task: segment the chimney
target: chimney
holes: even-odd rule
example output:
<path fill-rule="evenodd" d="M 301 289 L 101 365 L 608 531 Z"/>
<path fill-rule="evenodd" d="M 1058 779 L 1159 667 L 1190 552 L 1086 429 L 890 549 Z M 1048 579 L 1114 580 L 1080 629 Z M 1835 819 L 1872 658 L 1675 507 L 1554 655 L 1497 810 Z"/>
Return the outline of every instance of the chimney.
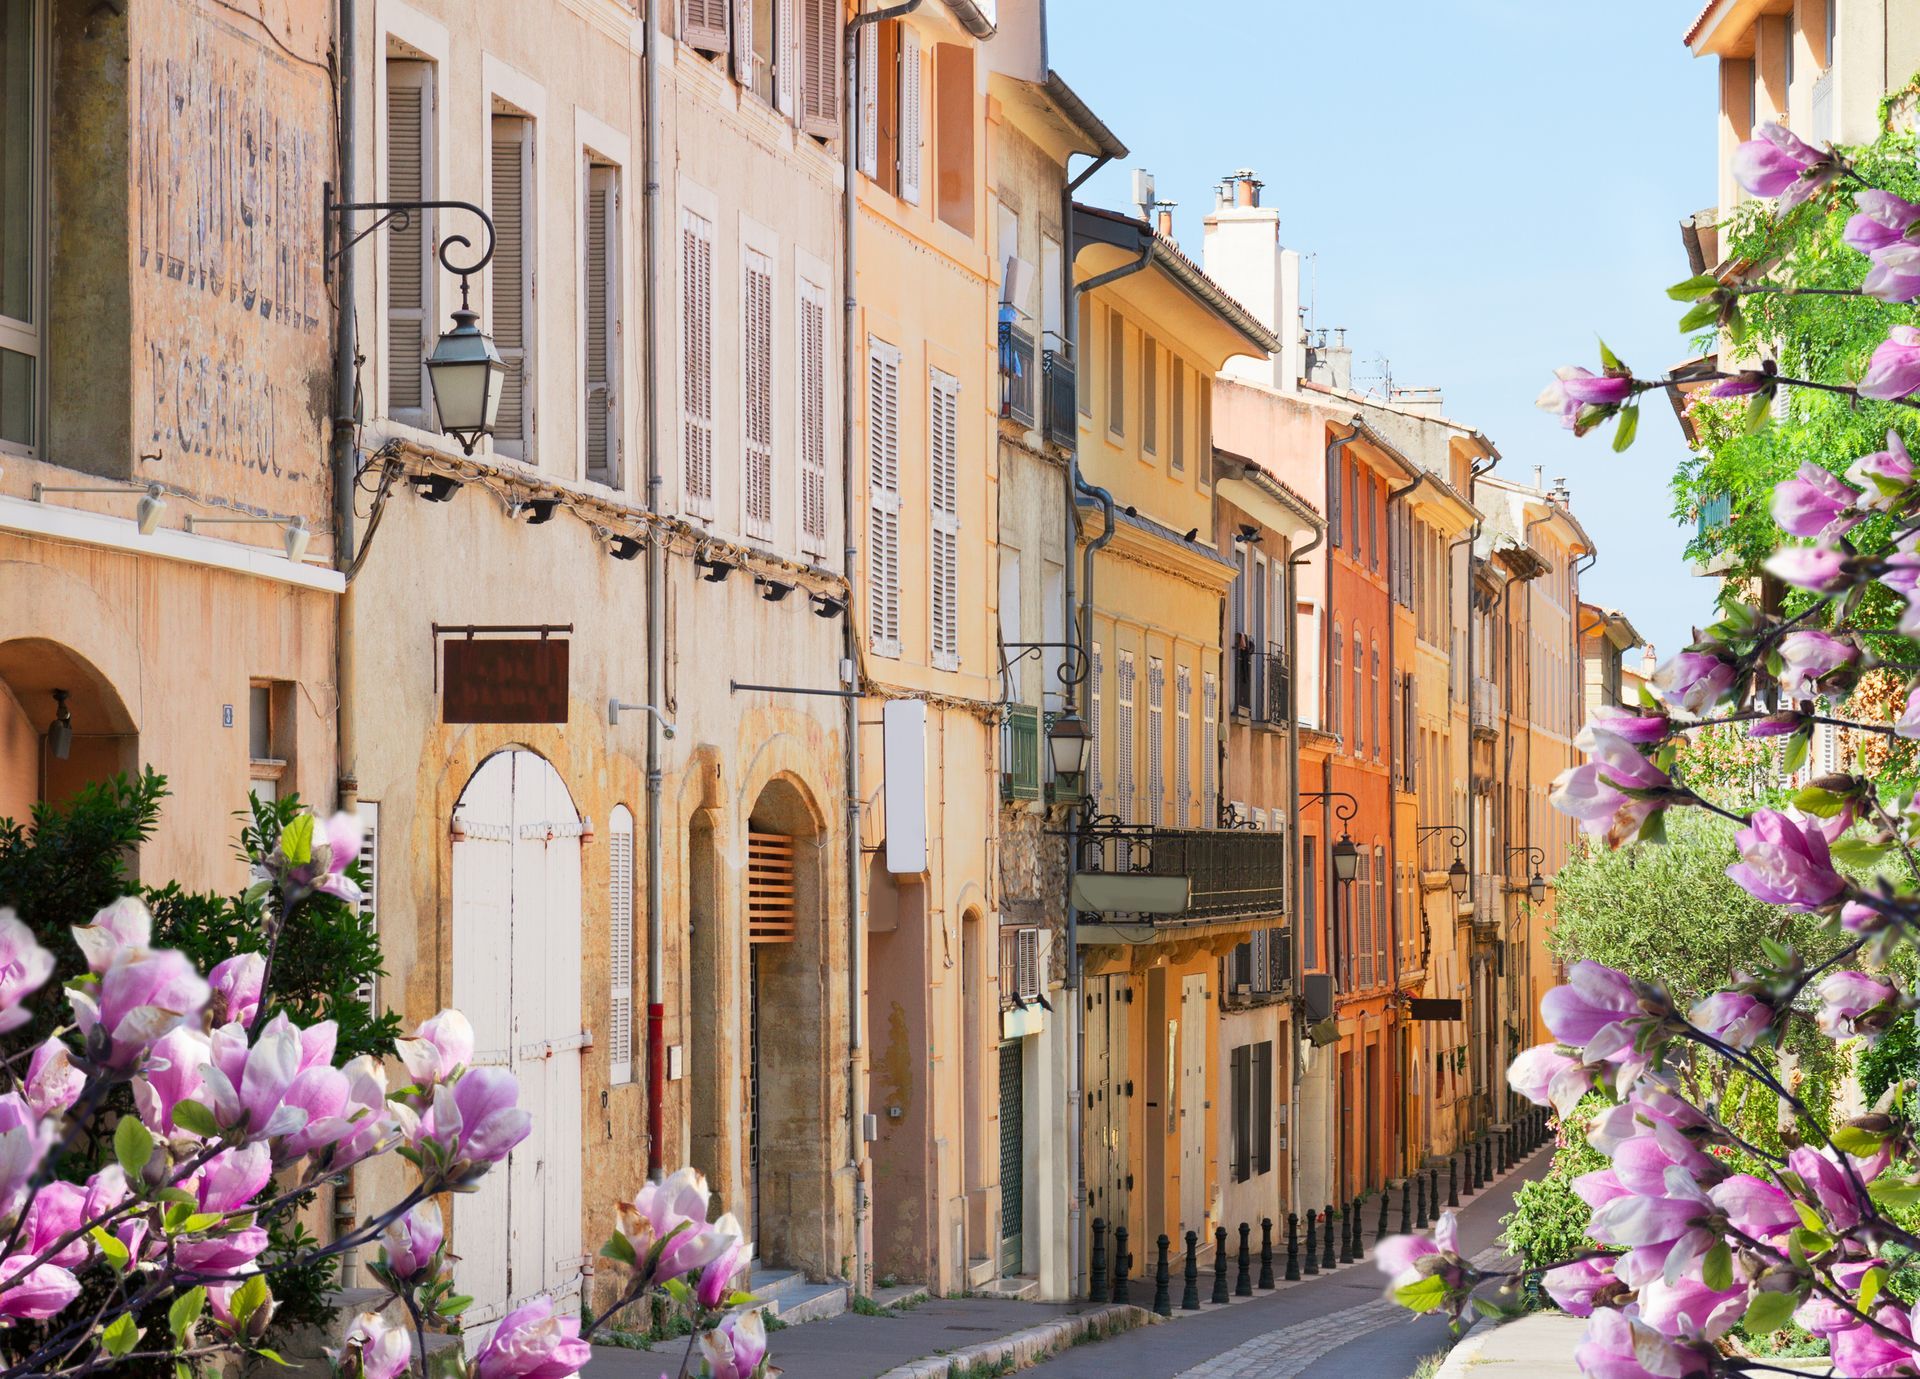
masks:
<path fill-rule="evenodd" d="M 1536 464 L 1533 468 L 1533 488 L 1537 491 L 1544 491 L 1543 486 L 1544 482 L 1543 477 L 1543 466 Z"/>
<path fill-rule="evenodd" d="M 1162 203 L 1156 213 L 1155 231 L 1162 238 L 1174 243 L 1172 203 Z"/>
<path fill-rule="evenodd" d="M 1642 668 L 1641 673 L 1644 678 L 1651 679 L 1658 667 L 1658 663 L 1654 645 L 1650 641 L 1643 646 Z"/>
<path fill-rule="evenodd" d="M 1329 332 L 1323 329 L 1314 332 L 1313 342 L 1306 351 L 1306 377 L 1314 383 L 1343 392 L 1351 391 L 1352 375 L 1352 349 L 1346 344 L 1344 328 L 1333 328 L 1329 344 Z"/>
<path fill-rule="evenodd" d="M 1280 244 L 1278 211 L 1261 204 L 1262 183 L 1252 169 L 1238 168 L 1215 185 L 1216 204 L 1205 219 L 1202 258 L 1205 271 L 1283 342 L 1280 351 L 1268 358 L 1236 357 L 1228 360 L 1221 372 L 1270 388 L 1292 392 L 1306 372 L 1298 322 L 1301 309 L 1298 254 Z"/>
<path fill-rule="evenodd" d="M 1570 510 L 1571 504 L 1571 497 L 1565 476 L 1555 477 L 1554 486 L 1551 495 L 1559 505 Z"/>

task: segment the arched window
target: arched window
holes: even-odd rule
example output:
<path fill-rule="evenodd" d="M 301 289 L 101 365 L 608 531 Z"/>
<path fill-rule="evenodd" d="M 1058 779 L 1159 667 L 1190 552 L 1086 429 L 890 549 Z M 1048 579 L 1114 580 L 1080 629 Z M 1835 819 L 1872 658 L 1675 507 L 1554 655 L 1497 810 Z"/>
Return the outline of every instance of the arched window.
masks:
<path fill-rule="evenodd" d="M 1365 643 L 1358 623 L 1353 627 L 1352 654 L 1352 715 L 1353 719 L 1352 750 L 1357 757 L 1365 754 Z"/>
<path fill-rule="evenodd" d="M 1332 674 L 1329 679 L 1328 700 L 1328 726 L 1333 736 L 1338 737 L 1342 734 L 1341 696 L 1344 671 L 1343 648 L 1343 637 L 1340 629 L 1336 626 L 1332 629 L 1331 652 Z"/>
<path fill-rule="evenodd" d="M 1392 879 L 1388 871 L 1384 846 L 1376 842 L 1374 850 L 1374 869 L 1376 880 L 1374 896 L 1375 908 L 1376 981 L 1383 983 L 1393 980 L 1393 969 L 1390 965 L 1391 929 L 1390 919 Z"/>
<path fill-rule="evenodd" d="M 1380 657 L 1378 642 L 1373 642 L 1371 649 L 1371 702 L 1370 737 L 1374 759 L 1378 762 L 1382 755 Z"/>
<path fill-rule="evenodd" d="M 608 965 L 610 977 L 610 1006 L 608 1031 L 609 1083 L 617 1085 L 633 1081 L 632 1028 L 632 994 L 634 882 L 634 827 L 632 814 L 623 804 L 614 806 L 609 818 L 609 932 Z"/>

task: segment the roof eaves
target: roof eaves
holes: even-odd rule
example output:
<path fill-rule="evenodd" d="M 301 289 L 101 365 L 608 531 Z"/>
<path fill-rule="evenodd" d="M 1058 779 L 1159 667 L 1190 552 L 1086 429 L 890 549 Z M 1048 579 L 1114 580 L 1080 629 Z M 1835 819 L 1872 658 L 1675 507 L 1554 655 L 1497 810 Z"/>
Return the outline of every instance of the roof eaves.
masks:
<path fill-rule="evenodd" d="M 1722 0 L 1707 0 L 1690 24 L 1683 36 L 1682 43 L 1690 48 L 1704 28 L 1707 22 L 1724 1 Z"/>
<path fill-rule="evenodd" d="M 1283 347 L 1282 341 L 1176 246 L 1156 232 L 1143 220 L 1104 208 L 1076 202 L 1074 208 L 1076 216 L 1083 215 L 1129 229 L 1136 237 L 1136 247 L 1146 246 L 1154 264 L 1238 333 L 1260 354 L 1278 353 Z"/>
<path fill-rule="evenodd" d="M 974 38 L 984 40 L 992 38 L 996 31 L 996 25 L 973 0 L 946 0 L 947 6 Z"/>
<path fill-rule="evenodd" d="M 1126 157 L 1130 150 L 1072 89 L 1056 70 L 1049 68 L 1043 89 L 1065 117 L 1094 144 L 1097 155 L 1111 161 Z"/>

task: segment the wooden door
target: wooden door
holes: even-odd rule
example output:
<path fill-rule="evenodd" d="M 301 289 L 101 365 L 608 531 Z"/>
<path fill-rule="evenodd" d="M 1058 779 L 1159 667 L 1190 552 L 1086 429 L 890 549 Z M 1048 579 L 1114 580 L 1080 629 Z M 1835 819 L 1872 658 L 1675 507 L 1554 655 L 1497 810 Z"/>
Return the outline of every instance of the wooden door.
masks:
<path fill-rule="evenodd" d="M 1180 1074 L 1179 1101 L 1179 1156 L 1181 1231 L 1206 1231 L 1206 1162 L 1205 1147 L 1207 1070 L 1206 1065 L 1206 1036 L 1208 1019 L 1207 976 L 1198 973 L 1182 979 L 1179 1048 Z"/>

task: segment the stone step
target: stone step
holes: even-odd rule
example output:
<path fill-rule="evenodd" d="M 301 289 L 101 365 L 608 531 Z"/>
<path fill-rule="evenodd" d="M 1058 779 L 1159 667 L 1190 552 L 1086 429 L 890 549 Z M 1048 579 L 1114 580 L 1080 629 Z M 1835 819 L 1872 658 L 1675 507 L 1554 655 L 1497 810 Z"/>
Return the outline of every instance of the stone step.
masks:
<path fill-rule="evenodd" d="M 850 1287 L 843 1281 L 816 1282 L 808 1279 L 802 1271 L 769 1266 L 755 1260 L 750 1268 L 748 1289 L 754 1296 L 760 1309 L 788 1324 L 799 1324 L 838 1315 L 848 1309 Z"/>
<path fill-rule="evenodd" d="M 1039 1289 L 1038 1278 L 1033 1276 L 1006 1276 L 991 1280 L 975 1289 L 981 1296 L 1004 1300 L 1027 1300 L 1037 1297 Z"/>

